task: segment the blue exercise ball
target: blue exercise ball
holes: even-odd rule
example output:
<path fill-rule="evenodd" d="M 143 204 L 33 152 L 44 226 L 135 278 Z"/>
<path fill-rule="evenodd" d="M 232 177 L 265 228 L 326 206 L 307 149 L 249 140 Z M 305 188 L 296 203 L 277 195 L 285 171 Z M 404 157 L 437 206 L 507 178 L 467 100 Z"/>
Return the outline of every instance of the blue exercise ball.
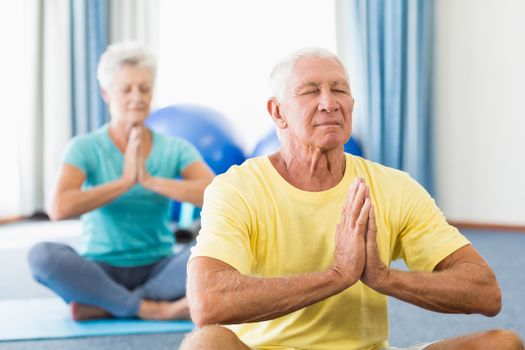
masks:
<path fill-rule="evenodd" d="M 276 131 L 272 130 L 262 139 L 258 142 L 252 154 L 252 158 L 253 157 L 272 154 L 278 150 L 280 146 L 280 142 L 277 135 Z M 358 156 L 363 156 L 362 150 L 360 146 L 356 140 L 352 136 L 344 146 L 344 151 L 348 153 Z"/>
<path fill-rule="evenodd" d="M 186 139 L 198 149 L 205 161 L 213 170 L 217 174 L 224 173 L 230 166 L 241 164 L 246 158 L 233 133 L 231 125 L 227 119 L 220 113 L 207 107 L 193 104 L 179 104 L 157 110 L 151 113 L 145 124 L 155 131 L 167 135 L 180 137 Z"/>
<path fill-rule="evenodd" d="M 280 141 L 275 130 L 270 131 L 265 137 L 258 142 L 252 154 L 252 157 L 267 155 L 274 153 L 280 148 Z"/>
<path fill-rule="evenodd" d="M 224 173 L 231 165 L 238 165 L 244 162 L 245 156 L 233 133 L 231 125 L 224 115 L 214 110 L 204 106 L 192 104 L 178 104 L 153 111 L 146 121 L 146 125 L 156 132 L 185 139 L 194 145 L 202 155 L 205 161 L 216 174 Z M 178 222 L 181 220 L 181 203 L 172 200 L 171 213 L 172 219 Z M 193 219 L 200 217 L 200 209 L 194 208 Z"/>
<path fill-rule="evenodd" d="M 349 140 L 344 146 L 344 151 L 347 153 L 354 154 L 352 155 L 363 157 L 363 154 L 362 149 L 359 143 L 352 137 L 351 136 Z"/>

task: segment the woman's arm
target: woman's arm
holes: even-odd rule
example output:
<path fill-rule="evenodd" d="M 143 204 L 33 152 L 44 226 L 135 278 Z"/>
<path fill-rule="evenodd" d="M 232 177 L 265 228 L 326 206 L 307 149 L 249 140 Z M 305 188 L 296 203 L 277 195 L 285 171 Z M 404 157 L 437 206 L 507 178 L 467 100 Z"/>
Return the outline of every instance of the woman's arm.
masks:
<path fill-rule="evenodd" d="M 189 202 L 201 208 L 203 201 L 203 197 L 204 191 L 208 184 L 212 181 L 214 174 L 204 161 L 199 161 L 191 164 L 184 169 L 182 173 L 183 180 L 156 177 L 147 175 L 145 169 L 141 170 L 143 175 L 139 175 L 141 185 L 145 188 L 158 193 L 174 200 L 182 202 Z"/>
<path fill-rule="evenodd" d="M 133 179 L 128 177 L 123 177 L 117 180 L 97 186 L 87 190 L 82 190 L 81 186 L 85 179 L 84 173 L 76 167 L 68 164 L 64 164 L 60 172 L 57 183 L 56 188 L 49 211 L 49 215 L 52 220 L 61 220 L 77 216 L 102 206 L 110 202 L 128 190 L 134 183 Z"/>
<path fill-rule="evenodd" d="M 49 211 L 50 218 L 53 220 L 59 220 L 77 216 L 105 205 L 124 193 L 138 181 L 138 174 L 140 143 L 140 134 L 134 129 L 130 135 L 124 156 L 124 163 L 122 175 L 119 179 L 85 190 L 80 189 L 85 179 L 85 175 L 83 171 L 76 167 L 68 164 L 63 165 L 58 178 L 55 191 Z"/>

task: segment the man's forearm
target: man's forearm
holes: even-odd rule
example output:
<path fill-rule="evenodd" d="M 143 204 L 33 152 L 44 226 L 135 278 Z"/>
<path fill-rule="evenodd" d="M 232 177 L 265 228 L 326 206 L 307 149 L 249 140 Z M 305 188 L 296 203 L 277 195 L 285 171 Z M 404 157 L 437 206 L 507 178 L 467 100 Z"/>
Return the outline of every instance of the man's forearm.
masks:
<path fill-rule="evenodd" d="M 488 316 L 495 316 L 501 308 L 501 293 L 493 273 L 486 265 L 466 262 L 447 270 L 429 273 L 425 272 L 413 272 L 394 270 L 390 270 L 387 282 L 379 292 L 432 311 L 447 313 L 479 313 Z"/>
<path fill-rule="evenodd" d="M 188 283 L 188 293 L 192 317 L 199 326 L 210 324 L 232 324 L 262 321 L 277 318 L 318 302 L 340 292 L 347 288 L 340 283 L 336 272 L 332 270 L 285 277 L 266 278 L 260 277 L 246 276 L 233 269 L 229 270 L 203 272 L 206 274 L 204 278 L 200 278 L 198 283 Z"/>

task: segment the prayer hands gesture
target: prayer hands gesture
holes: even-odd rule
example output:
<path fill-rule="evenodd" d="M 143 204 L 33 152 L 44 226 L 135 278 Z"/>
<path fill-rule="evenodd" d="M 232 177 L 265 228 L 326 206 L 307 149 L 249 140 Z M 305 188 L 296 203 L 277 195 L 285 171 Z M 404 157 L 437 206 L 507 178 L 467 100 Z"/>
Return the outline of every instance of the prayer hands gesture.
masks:
<path fill-rule="evenodd" d="M 383 285 L 388 277 L 389 269 L 381 260 L 376 239 L 377 231 L 374 208 L 371 201 L 369 188 L 362 179 L 356 178 L 348 192 L 341 213 L 341 220 L 336 229 L 334 260 L 332 267 L 341 277 L 343 282 L 350 286 L 360 280 L 374 290 L 381 291 Z"/>
<path fill-rule="evenodd" d="M 130 131 L 124 157 L 123 179 L 131 186 L 146 181 L 150 176 L 145 165 L 145 158 L 143 150 L 143 139 L 142 134 L 144 131 L 144 127 L 140 126 L 133 126 Z"/>

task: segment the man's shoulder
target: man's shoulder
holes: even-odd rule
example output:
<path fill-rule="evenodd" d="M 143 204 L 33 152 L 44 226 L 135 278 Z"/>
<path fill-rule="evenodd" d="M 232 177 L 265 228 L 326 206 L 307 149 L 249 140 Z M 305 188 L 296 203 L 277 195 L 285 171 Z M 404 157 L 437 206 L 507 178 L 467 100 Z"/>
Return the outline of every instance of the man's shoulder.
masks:
<path fill-rule="evenodd" d="M 380 163 L 363 158 L 362 157 L 349 154 L 346 154 L 348 159 L 353 163 L 355 168 L 358 175 L 363 174 L 369 174 L 375 177 L 384 177 L 385 179 L 396 180 L 403 180 L 409 178 L 410 176 L 407 172 L 384 165 Z"/>
<path fill-rule="evenodd" d="M 238 165 L 233 165 L 224 173 L 216 176 L 223 179 L 240 178 L 251 178 L 264 171 L 267 166 L 267 162 L 266 157 L 257 157 L 251 158 L 245 160 L 242 164 Z"/>
<path fill-rule="evenodd" d="M 254 158 L 249 158 L 239 165 L 232 165 L 226 172 L 216 176 L 208 187 L 208 189 L 229 189 L 246 195 L 254 189 L 259 188 L 266 179 L 265 173 L 267 166 L 266 162 L 270 163 L 262 157 L 258 157 Z"/>

